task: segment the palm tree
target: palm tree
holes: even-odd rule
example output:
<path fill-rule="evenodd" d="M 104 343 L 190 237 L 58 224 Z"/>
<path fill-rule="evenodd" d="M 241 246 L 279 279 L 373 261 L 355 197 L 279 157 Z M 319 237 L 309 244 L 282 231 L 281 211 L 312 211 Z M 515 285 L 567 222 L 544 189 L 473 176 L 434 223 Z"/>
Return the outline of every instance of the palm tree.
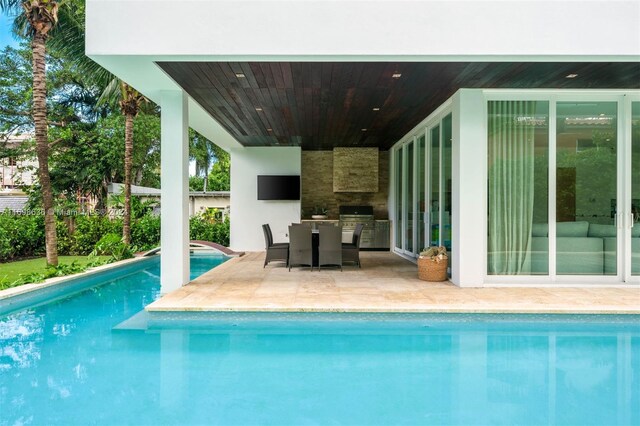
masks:
<path fill-rule="evenodd" d="M 124 169 L 125 173 L 124 190 L 124 196 L 123 241 L 126 244 L 130 244 L 131 240 L 131 184 L 132 164 L 133 142 L 134 119 L 137 115 L 141 105 L 145 98 L 140 93 L 124 82 L 120 81 L 121 97 L 119 104 L 121 111 L 125 117 L 125 146 Z"/>
<path fill-rule="evenodd" d="M 49 156 L 48 127 L 46 101 L 47 92 L 46 87 L 46 43 L 51 31 L 58 23 L 59 2 L 55 0 L 0 0 L 0 8 L 4 11 L 14 12 L 17 16 L 14 26 L 20 32 L 31 37 L 33 76 L 33 101 L 32 112 L 35 130 L 36 152 L 39 165 L 38 174 L 42 194 L 45 224 L 45 243 L 47 264 L 57 266 L 58 262 L 57 247 L 56 221 L 53 206 L 53 195 L 49 173 L 48 160 Z M 17 13 L 22 8 L 23 14 Z"/>
<path fill-rule="evenodd" d="M 196 170 L 195 171 L 196 176 L 203 175 L 204 179 L 203 185 L 203 192 L 207 191 L 209 172 L 212 164 L 217 157 L 216 154 L 216 146 L 213 142 L 192 130 L 190 132 L 189 145 L 189 152 L 190 160 L 195 161 Z"/>
<path fill-rule="evenodd" d="M 98 105 L 108 105 L 112 107 L 118 106 L 125 118 L 125 143 L 124 170 L 125 174 L 124 191 L 125 198 L 123 224 L 123 242 L 130 245 L 131 237 L 131 190 L 134 119 L 138 114 L 142 103 L 146 101 L 145 97 L 133 88 L 110 73 L 85 55 L 84 51 L 85 39 L 84 14 L 85 3 L 74 1 L 75 14 L 69 16 L 63 21 L 64 31 L 59 32 L 53 40 L 56 48 L 75 60 L 79 68 L 91 75 L 96 85 L 104 89 L 98 101 Z"/>
<path fill-rule="evenodd" d="M 132 171 L 133 142 L 134 138 L 134 120 L 140 111 L 142 104 L 148 100 L 139 92 L 118 78 L 113 77 L 104 90 L 100 97 L 99 103 L 114 105 L 118 105 L 125 119 L 125 141 L 124 172 L 125 176 L 124 183 L 124 204 L 123 227 L 123 242 L 130 245 L 131 239 L 131 193 Z"/>

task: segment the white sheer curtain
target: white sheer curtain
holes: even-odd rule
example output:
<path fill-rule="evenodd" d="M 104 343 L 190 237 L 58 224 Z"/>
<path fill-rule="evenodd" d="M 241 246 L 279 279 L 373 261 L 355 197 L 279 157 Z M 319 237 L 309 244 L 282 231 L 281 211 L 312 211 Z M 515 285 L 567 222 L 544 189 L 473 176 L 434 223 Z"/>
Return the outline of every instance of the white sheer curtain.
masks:
<path fill-rule="evenodd" d="M 531 270 L 531 261 L 530 257 L 534 199 L 534 160 L 535 102 L 527 101 L 490 101 L 488 105 L 489 197 L 488 203 L 489 229 L 488 243 L 489 257 L 488 274 L 507 275 L 529 274 Z"/>

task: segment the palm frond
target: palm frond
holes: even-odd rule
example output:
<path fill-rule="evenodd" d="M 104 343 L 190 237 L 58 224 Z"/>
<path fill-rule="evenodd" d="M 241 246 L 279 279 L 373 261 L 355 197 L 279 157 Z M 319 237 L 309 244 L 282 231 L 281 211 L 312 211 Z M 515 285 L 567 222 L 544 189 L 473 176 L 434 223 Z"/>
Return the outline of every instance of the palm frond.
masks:
<path fill-rule="evenodd" d="M 104 88 L 102 92 L 98 98 L 98 105 L 107 105 L 113 108 L 119 108 L 118 104 L 120 99 L 122 95 L 121 88 L 121 80 L 115 77 L 113 77 Z"/>
<path fill-rule="evenodd" d="M 79 70 L 84 74 L 91 77 L 91 79 L 97 86 L 106 87 L 114 77 L 110 72 L 85 55 L 85 9 L 84 2 L 79 0 L 68 0 L 62 4 L 58 12 L 59 19 L 58 24 L 51 32 L 48 44 L 52 51 L 57 51 L 75 62 Z"/>
<path fill-rule="evenodd" d="M 20 0 L 0 0 L 0 10 L 4 12 L 7 12 L 12 13 L 17 11 L 17 13 L 21 13 L 22 11 L 22 1 Z"/>

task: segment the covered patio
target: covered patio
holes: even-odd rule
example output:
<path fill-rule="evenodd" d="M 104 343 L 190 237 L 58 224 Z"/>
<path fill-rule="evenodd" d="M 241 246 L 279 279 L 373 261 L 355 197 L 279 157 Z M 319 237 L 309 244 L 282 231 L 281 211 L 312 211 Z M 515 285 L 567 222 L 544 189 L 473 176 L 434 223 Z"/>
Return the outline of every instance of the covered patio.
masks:
<path fill-rule="evenodd" d="M 556 239 L 555 222 L 585 222 L 596 215 L 592 235 L 581 231 L 579 238 L 595 238 L 590 256 L 598 259 L 589 283 L 610 285 L 614 295 L 618 284 L 640 282 L 630 259 L 640 256 L 640 239 L 632 242 L 636 194 L 640 184 L 632 181 L 632 115 L 640 103 L 636 3 L 627 0 L 611 8 L 604 0 L 579 8 L 570 0 L 551 2 L 544 9 L 530 2 L 466 1 L 463 14 L 455 3 L 438 1 L 408 2 L 348 1 L 158 1 L 151 9 L 145 1 L 88 0 L 86 54 L 161 107 L 162 293 L 177 291 L 150 308 L 172 300 L 207 300 L 193 289 L 215 295 L 203 307 L 225 304 L 248 308 L 249 302 L 287 282 L 284 270 L 262 271 L 258 254 L 231 262 L 183 288 L 189 282 L 188 131 L 192 128 L 231 153 L 230 249 L 255 253 L 264 249 L 261 224 L 270 223 L 276 243 L 288 240 L 288 226 L 313 216 L 312 209 L 325 207 L 333 221 L 340 206 L 372 206 L 375 221 L 386 222 L 387 249 L 406 259 L 415 259 L 425 246 L 445 246 L 450 252 L 450 282 L 460 287 L 517 283 L 535 285 L 585 283 L 585 270 L 556 267 L 556 252 L 573 258 L 575 244 L 569 254 Z M 548 128 L 534 151 L 546 157 L 548 170 L 527 181 L 528 190 L 543 181 L 552 183 L 538 189 L 541 232 L 536 267 L 494 272 L 488 269 L 488 178 L 490 169 L 488 107 L 491 102 L 539 102 L 546 110 L 504 119 L 520 126 Z M 611 153 L 608 186 L 593 196 L 581 196 L 566 217 L 556 214 L 556 195 L 565 187 L 590 186 L 588 179 L 558 180 L 569 167 L 555 162 L 556 154 L 570 151 Z M 364 306 L 375 310 L 374 300 L 394 300 L 398 293 L 384 286 L 393 280 L 395 288 L 418 294 L 426 287 L 414 277 L 416 266 L 387 252 L 379 255 L 383 264 L 343 273 L 357 290 L 365 280 L 374 292 Z M 331 272 L 314 281 L 319 274 L 299 275 L 293 298 L 283 289 L 281 308 L 313 309 L 313 303 L 340 309 L 359 309 L 347 304 L 349 291 L 341 288 Z M 298 176 L 301 183 L 300 199 L 264 199 L 257 195 L 260 176 Z M 603 132 L 590 128 L 588 134 L 558 131 L 557 123 L 574 122 L 577 115 L 586 123 L 607 123 L 615 150 L 597 150 Z M 509 299 L 510 290 L 471 290 L 474 299 L 484 294 L 501 298 L 489 309 L 527 309 L 519 294 Z M 533 215 L 528 207 L 518 228 L 523 234 L 504 241 L 526 241 L 533 236 Z M 423 298 L 407 297 L 405 309 L 429 309 L 433 304 L 431 292 Z M 366 166 L 350 157 L 371 151 L 376 155 Z M 515 18 L 477 30 L 479 24 L 504 16 Z M 530 250 L 527 246 L 495 249 L 507 253 Z M 607 290 L 598 290 L 601 305 L 606 306 Z M 531 301 L 547 293 L 532 289 Z M 233 305 L 233 293 L 245 305 Z M 465 295 L 450 285 L 442 288 Z M 204 280 L 219 281 L 203 288 Z M 451 309 L 467 302 L 456 300 Z M 575 104 L 579 110 L 563 111 Z M 232 293 L 220 299 L 218 292 Z"/>
<path fill-rule="evenodd" d="M 639 313 L 640 295 L 637 288 L 609 287 L 554 288 L 550 287 L 515 287 L 461 288 L 449 282 L 431 283 L 419 280 L 413 263 L 389 252 L 361 252 L 362 268 L 346 267 L 342 272 L 338 269 L 309 270 L 309 268 L 296 268 L 291 271 L 274 263 L 263 269 L 264 252 L 251 252 L 244 256 L 232 259 L 203 275 L 187 285 L 168 294 L 145 308 L 150 312 L 270 312 L 397 312 L 504 313 L 624 314 Z"/>

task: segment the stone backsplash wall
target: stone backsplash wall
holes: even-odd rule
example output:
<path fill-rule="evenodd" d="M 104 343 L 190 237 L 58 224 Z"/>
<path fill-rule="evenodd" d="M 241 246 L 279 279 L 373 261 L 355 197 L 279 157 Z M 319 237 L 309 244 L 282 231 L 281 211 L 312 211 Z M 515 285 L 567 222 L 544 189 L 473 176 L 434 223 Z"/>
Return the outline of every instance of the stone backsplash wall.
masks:
<path fill-rule="evenodd" d="M 334 148 L 333 153 L 333 191 L 350 193 L 357 192 L 374 193 L 378 192 L 379 152 L 378 148 Z"/>
<path fill-rule="evenodd" d="M 343 205 L 372 205 L 374 209 L 375 219 L 388 219 L 388 209 L 387 205 L 389 177 L 389 151 L 380 151 L 378 161 L 378 192 L 367 193 L 361 192 L 333 192 L 333 151 L 302 151 L 301 178 L 301 205 L 303 213 L 303 218 L 310 218 L 314 206 L 324 206 L 329 210 L 328 214 L 330 219 L 338 219 L 338 206 Z"/>

